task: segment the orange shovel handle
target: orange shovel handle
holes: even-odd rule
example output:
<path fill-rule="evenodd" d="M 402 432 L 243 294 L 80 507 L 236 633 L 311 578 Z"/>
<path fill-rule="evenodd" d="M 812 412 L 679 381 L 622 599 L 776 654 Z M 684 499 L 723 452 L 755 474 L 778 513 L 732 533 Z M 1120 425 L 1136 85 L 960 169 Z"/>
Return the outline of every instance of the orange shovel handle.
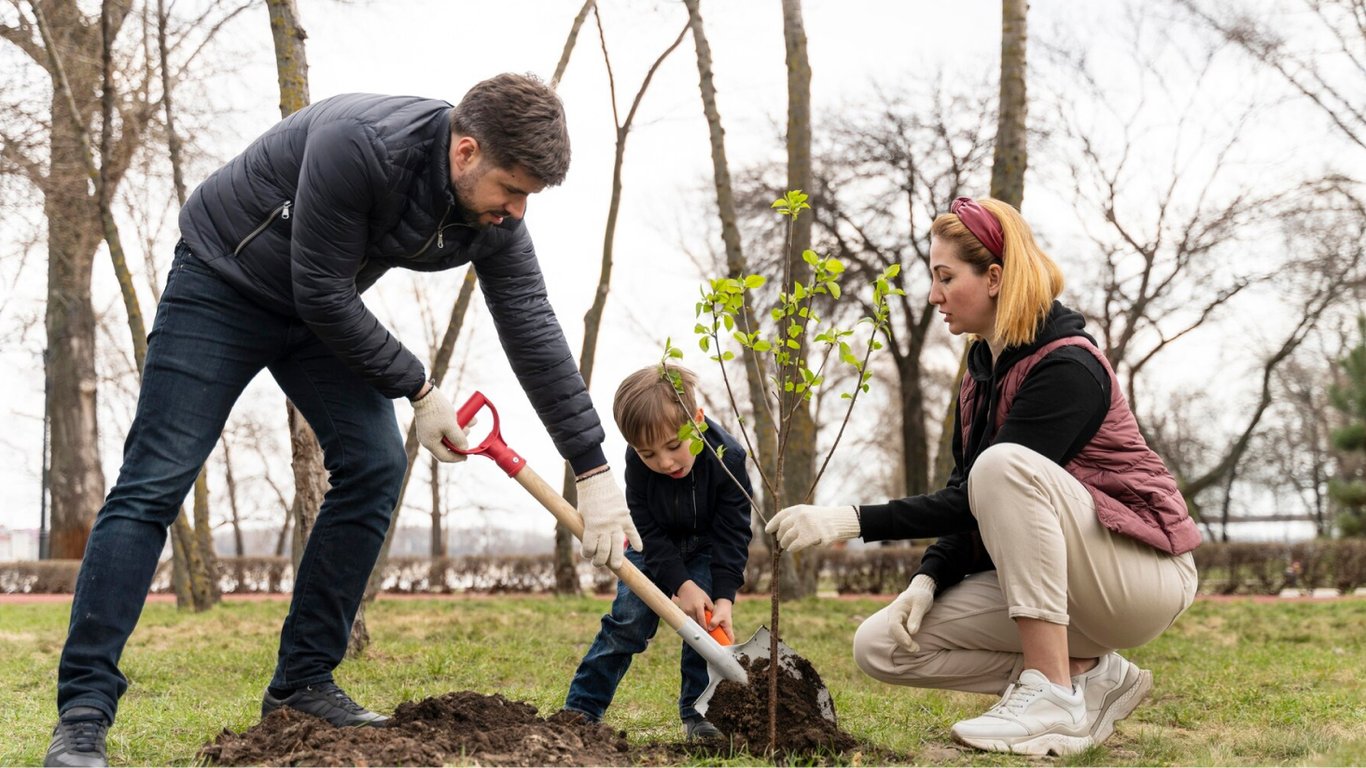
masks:
<path fill-rule="evenodd" d="M 719 626 L 708 631 L 708 634 L 722 646 L 728 646 L 732 644 L 730 639 L 723 627 Z M 708 610 L 704 612 L 705 624 L 710 625 L 712 618 L 712 612 Z M 702 627 L 706 630 L 706 626 Z"/>

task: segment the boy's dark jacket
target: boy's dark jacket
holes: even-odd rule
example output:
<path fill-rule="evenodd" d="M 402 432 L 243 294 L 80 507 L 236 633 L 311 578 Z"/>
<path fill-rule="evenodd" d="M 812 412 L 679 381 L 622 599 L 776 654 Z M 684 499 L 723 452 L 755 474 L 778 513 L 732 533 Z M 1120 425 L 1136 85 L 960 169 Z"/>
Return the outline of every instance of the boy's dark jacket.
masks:
<path fill-rule="evenodd" d="M 633 449 L 627 448 L 625 478 L 628 507 L 644 545 L 643 554 L 652 579 L 666 594 L 673 595 L 689 578 L 678 543 L 686 537 L 697 536 L 711 547 L 712 600 L 733 600 L 743 581 L 751 536 L 749 495 L 753 493 L 746 470 L 746 454 L 736 440 L 710 418 L 703 438 L 713 447 L 724 446 L 723 459 L 719 461 L 710 449 L 705 449 L 697 456 L 691 472 L 679 480 L 650 470 Z M 734 480 L 743 484 L 743 494 Z M 722 461 L 735 480 L 721 466 Z"/>

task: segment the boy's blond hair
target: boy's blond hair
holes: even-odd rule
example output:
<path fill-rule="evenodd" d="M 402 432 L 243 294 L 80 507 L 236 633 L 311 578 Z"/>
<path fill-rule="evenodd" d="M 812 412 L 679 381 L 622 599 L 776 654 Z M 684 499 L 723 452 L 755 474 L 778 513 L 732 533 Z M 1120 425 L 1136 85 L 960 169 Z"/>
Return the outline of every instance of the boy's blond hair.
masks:
<path fill-rule="evenodd" d="M 676 436 L 680 427 L 694 416 L 697 409 L 695 395 L 697 380 L 695 374 L 686 368 L 671 364 L 656 364 L 639 370 L 626 377 L 619 386 L 614 397 L 613 414 L 619 430 L 632 447 L 650 446 Z M 674 387 L 675 378 L 681 383 L 681 392 Z"/>

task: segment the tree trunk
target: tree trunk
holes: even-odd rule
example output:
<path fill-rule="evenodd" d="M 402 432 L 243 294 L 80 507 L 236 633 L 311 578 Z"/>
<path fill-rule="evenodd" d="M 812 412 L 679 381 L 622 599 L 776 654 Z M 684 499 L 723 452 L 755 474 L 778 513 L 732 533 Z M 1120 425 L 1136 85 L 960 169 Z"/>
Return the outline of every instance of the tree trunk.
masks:
<path fill-rule="evenodd" d="M 731 277 L 743 277 L 747 265 L 738 228 L 733 189 L 724 144 L 724 132 L 717 104 L 710 49 L 705 33 L 698 0 L 683 0 L 688 10 L 694 38 L 699 72 L 699 87 L 709 131 L 714 180 L 722 238 L 725 250 L 727 274 Z M 755 445 L 748 445 L 750 456 L 756 461 L 765 480 L 763 496 L 764 519 L 770 518 L 775 511 L 781 489 L 767 485 L 768 480 L 776 476 L 776 424 L 765 395 L 764 385 L 767 375 L 763 363 L 755 354 L 742 355 L 746 366 L 746 379 L 753 415 L 753 433 Z M 758 330 L 759 324 L 752 307 L 747 303 L 744 308 L 744 321 L 748 330 Z"/>
<path fill-rule="evenodd" d="M 998 130 L 994 147 L 991 195 L 1019 209 L 1022 205 L 1027 157 L 1027 90 L 1026 86 L 1027 0 L 1002 0 L 1002 35 Z"/>
<path fill-rule="evenodd" d="M 234 552 L 238 559 L 245 556 L 244 536 L 241 521 L 240 507 L 238 502 L 237 489 L 230 452 L 229 444 L 225 438 L 223 442 L 224 457 L 225 483 L 228 491 L 232 530 L 234 541 Z"/>
<path fill-rule="evenodd" d="M 48 228 L 48 285 L 46 307 L 46 340 L 51 391 L 46 414 L 51 427 L 51 477 L 59 479 L 50 487 L 51 505 L 50 554 L 57 559 L 81 559 L 95 514 L 101 508 L 106 488 L 98 451 L 97 382 L 95 367 L 95 318 L 90 294 L 94 255 L 100 241 L 97 202 L 89 192 L 89 178 L 81 126 L 91 124 L 100 74 L 94 57 L 69 55 L 73 52 L 98 50 L 99 30 L 86 25 L 74 2 L 40 3 L 58 60 L 66 61 L 66 79 L 79 114 L 74 117 L 49 61 L 40 61 L 54 81 L 50 110 L 49 174 L 41 185 Z"/>
<path fill-rule="evenodd" d="M 431 518 L 430 533 L 430 557 L 434 560 L 447 556 L 447 549 L 442 524 L 441 494 L 439 468 L 440 463 L 435 456 L 431 456 L 430 463 Z"/>
<path fill-rule="evenodd" d="M 800 0 L 782 0 L 782 9 L 788 91 L 787 150 L 788 168 L 786 189 L 810 191 L 812 183 L 810 95 L 811 73 Z M 786 427 L 783 455 L 783 498 L 786 504 L 809 502 L 808 490 L 812 489 L 816 444 L 816 427 L 809 402 L 798 400 L 790 410 L 792 415 Z M 818 558 L 807 552 L 784 557 L 780 588 L 785 599 L 795 599 L 814 593 L 816 589 Z M 812 246 L 812 216 L 801 216 L 792 222 L 790 247 L 785 255 L 787 264 L 786 273 L 794 278 L 810 272 L 801 255 Z"/>

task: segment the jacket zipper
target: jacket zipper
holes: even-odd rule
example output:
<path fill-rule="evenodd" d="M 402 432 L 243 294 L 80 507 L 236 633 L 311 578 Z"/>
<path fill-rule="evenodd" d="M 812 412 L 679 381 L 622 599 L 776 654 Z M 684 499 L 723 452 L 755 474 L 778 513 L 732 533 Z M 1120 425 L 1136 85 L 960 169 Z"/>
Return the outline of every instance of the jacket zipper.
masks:
<path fill-rule="evenodd" d="M 282 220 L 287 220 L 291 217 L 290 208 L 293 201 L 287 200 L 273 210 L 272 210 L 268 216 L 238 244 L 233 253 L 234 257 L 238 256 L 243 249 L 266 229 L 274 221 L 277 216 Z"/>
<path fill-rule="evenodd" d="M 407 258 L 412 259 L 416 259 L 422 256 L 430 247 L 433 241 L 436 241 L 438 250 L 444 249 L 444 230 L 446 220 L 454 205 L 448 204 L 448 206 L 439 222 L 435 232 L 428 239 L 418 251 Z"/>

